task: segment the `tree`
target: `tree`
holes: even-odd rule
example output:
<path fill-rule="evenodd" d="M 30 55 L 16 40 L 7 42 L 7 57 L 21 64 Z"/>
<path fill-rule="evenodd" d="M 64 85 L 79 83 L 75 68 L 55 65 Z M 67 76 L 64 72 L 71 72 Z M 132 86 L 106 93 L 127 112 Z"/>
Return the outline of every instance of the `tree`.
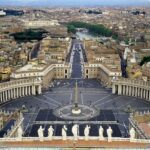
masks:
<path fill-rule="evenodd" d="M 143 57 L 142 61 L 140 63 L 141 66 L 146 63 L 149 62 L 150 62 L 150 56 L 146 56 L 144 57 Z"/>
<path fill-rule="evenodd" d="M 108 37 L 110 37 L 114 34 L 111 29 L 106 28 L 104 25 L 100 24 L 93 24 L 82 22 L 70 22 L 68 25 L 68 31 L 70 31 L 70 27 L 74 32 L 74 28 L 84 28 L 88 29 L 89 32 L 93 34 L 95 34 L 99 36 L 100 35 Z"/>
<path fill-rule="evenodd" d="M 75 34 L 76 32 L 76 28 L 72 25 L 69 25 L 67 26 L 69 34 L 70 32 Z"/>

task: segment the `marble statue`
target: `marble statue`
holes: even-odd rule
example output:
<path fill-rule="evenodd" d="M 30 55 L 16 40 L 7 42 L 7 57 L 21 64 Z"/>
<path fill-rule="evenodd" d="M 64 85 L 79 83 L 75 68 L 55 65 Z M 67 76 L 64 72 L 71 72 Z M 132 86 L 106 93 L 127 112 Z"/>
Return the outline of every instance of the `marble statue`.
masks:
<path fill-rule="evenodd" d="M 79 129 L 78 131 L 79 127 L 76 123 L 74 126 L 73 124 L 72 131 L 74 138 L 74 140 L 78 140 Z"/>
<path fill-rule="evenodd" d="M 86 125 L 85 129 L 84 130 L 85 140 L 88 140 L 89 138 L 90 126 Z"/>
<path fill-rule="evenodd" d="M 133 63 L 136 63 L 136 52 L 133 48 L 132 53 L 132 57 L 130 61 Z"/>
<path fill-rule="evenodd" d="M 131 53 L 131 50 L 127 47 L 126 46 L 123 57 L 126 61 L 127 60 L 128 54 L 129 53 Z"/>
<path fill-rule="evenodd" d="M 109 128 L 107 130 L 108 142 L 111 142 L 112 140 L 112 135 L 113 131 L 111 127 L 109 125 Z"/>
<path fill-rule="evenodd" d="M 23 130 L 21 126 L 19 126 L 17 132 L 18 136 L 18 140 L 22 141 L 20 140 L 22 140 Z"/>
<path fill-rule="evenodd" d="M 48 130 L 48 136 L 49 140 L 52 140 L 53 136 L 54 130 L 52 126 L 50 126 Z"/>
<path fill-rule="evenodd" d="M 62 129 L 62 140 L 66 140 L 67 138 L 67 133 L 66 133 L 67 131 L 67 127 L 64 125 Z"/>
<path fill-rule="evenodd" d="M 104 139 L 104 135 L 102 134 L 104 134 L 104 130 L 102 126 L 100 126 L 99 129 L 99 140 L 103 140 Z"/>
<path fill-rule="evenodd" d="M 130 130 L 130 141 L 132 142 L 135 138 L 135 130 L 136 129 L 132 128 Z"/>
<path fill-rule="evenodd" d="M 41 142 L 42 140 L 43 142 L 43 136 L 44 138 L 43 132 L 44 130 L 41 125 L 38 130 L 38 136 Z"/>

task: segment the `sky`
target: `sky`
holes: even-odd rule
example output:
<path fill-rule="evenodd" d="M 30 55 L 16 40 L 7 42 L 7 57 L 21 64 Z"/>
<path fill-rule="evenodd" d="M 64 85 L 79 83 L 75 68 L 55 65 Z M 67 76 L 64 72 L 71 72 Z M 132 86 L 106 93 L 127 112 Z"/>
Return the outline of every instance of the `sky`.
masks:
<path fill-rule="evenodd" d="M 127 6 L 125 5 L 132 6 L 136 6 L 143 5 L 150 6 L 150 0 L 0 0 L 0 6 L 8 5 L 15 6 L 102 6 L 100 5 L 105 6 L 109 6 L 120 5 Z"/>

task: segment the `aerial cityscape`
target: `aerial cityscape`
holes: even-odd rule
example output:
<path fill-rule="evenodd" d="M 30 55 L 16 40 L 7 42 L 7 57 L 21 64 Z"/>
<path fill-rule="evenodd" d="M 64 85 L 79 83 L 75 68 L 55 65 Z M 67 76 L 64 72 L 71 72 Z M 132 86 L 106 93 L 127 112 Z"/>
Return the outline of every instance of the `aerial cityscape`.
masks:
<path fill-rule="evenodd" d="M 150 149 L 150 0 L 111 0 L 75 0 L 42 0 L 1 0 L 0 3 L 0 150 L 89 150 L 112 149 Z"/>

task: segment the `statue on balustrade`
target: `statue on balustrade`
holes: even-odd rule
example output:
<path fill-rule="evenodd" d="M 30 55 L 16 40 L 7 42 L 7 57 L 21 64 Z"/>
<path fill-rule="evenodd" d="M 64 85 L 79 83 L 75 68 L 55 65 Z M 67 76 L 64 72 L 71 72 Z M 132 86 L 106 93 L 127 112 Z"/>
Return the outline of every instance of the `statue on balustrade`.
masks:
<path fill-rule="evenodd" d="M 76 123 L 74 126 L 73 124 L 72 131 L 74 137 L 74 140 L 78 140 L 79 131 L 79 127 Z"/>
<path fill-rule="evenodd" d="M 85 129 L 84 130 L 85 140 L 88 140 L 89 139 L 90 127 L 91 126 L 86 125 Z"/>
<path fill-rule="evenodd" d="M 38 130 L 38 136 L 41 142 L 42 140 L 43 142 L 43 139 L 44 135 L 43 134 L 44 130 L 41 125 Z"/>
<path fill-rule="evenodd" d="M 20 140 L 22 140 L 23 130 L 21 126 L 19 126 L 17 132 L 18 136 L 18 140 L 22 141 Z"/>
<path fill-rule="evenodd" d="M 48 136 L 49 140 L 52 140 L 53 136 L 54 130 L 52 126 L 50 126 L 48 130 Z"/>
<path fill-rule="evenodd" d="M 64 125 L 62 128 L 62 140 L 67 140 L 67 127 Z"/>
<path fill-rule="evenodd" d="M 104 135 L 102 134 L 104 134 L 104 130 L 102 126 L 100 126 L 99 129 L 99 140 L 103 140 L 104 139 Z"/>
<path fill-rule="evenodd" d="M 132 128 L 130 130 L 130 141 L 132 142 L 135 138 L 135 130 L 136 129 Z"/>
<path fill-rule="evenodd" d="M 112 141 L 112 137 L 113 131 L 111 127 L 109 125 L 109 128 L 107 130 L 108 142 L 111 142 Z"/>

